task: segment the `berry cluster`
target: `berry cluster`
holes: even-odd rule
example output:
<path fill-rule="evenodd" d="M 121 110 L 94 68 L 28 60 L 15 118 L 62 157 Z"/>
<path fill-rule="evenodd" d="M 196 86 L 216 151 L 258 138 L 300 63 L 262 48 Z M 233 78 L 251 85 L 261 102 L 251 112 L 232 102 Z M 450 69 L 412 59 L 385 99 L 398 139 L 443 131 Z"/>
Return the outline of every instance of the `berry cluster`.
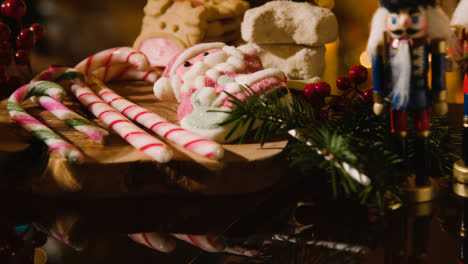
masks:
<path fill-rule="evenodd" d="M 45 36 L 45 31 L 42 25 L 35 23 L 31 25 L 27 28 L 23 28 L 22 19 L 26 12 L 26 5 L 23 0 L 6 0 L 1 5 L 0 11 L 3 18 L 3 22 L 0 22 L 0 84 L 3 84 L 4 89 L 0 90 L 0 99 L 3 95 L 7 95 L 26 81 L 24 77 L 19 74 L 19 69 L 11 70 L 17 66 L 27 66 L 30 76 L 32 73 L 30 62 L 30 54 L 31 50 L 35 45 L 37 40 L 41 39 Z M 9 25 L 5 24 L 6 18 L 12 19 L 18 23 L 19 32 L 13 33 Z"/>
<path fill-rule="evenodd" d="M 24 231 L 18 231 L 10 226 L 2 226 L 0 233 L 0 263 L 13 263 L 30 264 L 34 263 L 33 260 L 33 254 L 32 252 L 34 248 L 41 247 L 47 242 L 48 235 L 42 232 L 36 230 L 30 226 Z"/>
<path fill-rule="evenodd" d="M 317 112 L 317 117 L 320 119 L 328 119 L 330 111 L 339 112 L 343 112 L 347 110 L 358 94 L 363 104 L 373 104 L 373 99 L 372 88 L 369 88 L 362 91 L 357 87 L 368 80 L 368 71 L 363 65 L 356 65 L 351 67 L 347 76 L 341 76 L 336 79 L 336 87 L 344 93 L 338 96 L 331 96 L 331 86 L 326 82 L 322 81 L 315 83 L 306 85 L 303 90 L 304 95 L 307 101 L 311 103 L 315 108 Z M 333 98 L 326 103 L 325 104 L 325 99 L 330 96 Z"/>

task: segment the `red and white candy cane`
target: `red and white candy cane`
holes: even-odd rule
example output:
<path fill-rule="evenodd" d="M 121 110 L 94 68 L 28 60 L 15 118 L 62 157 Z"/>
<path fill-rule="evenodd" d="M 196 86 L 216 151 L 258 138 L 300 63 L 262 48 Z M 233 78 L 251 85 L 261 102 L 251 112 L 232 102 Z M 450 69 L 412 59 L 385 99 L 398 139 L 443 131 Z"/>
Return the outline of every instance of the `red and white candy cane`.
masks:
<path fill-rule="evenodd" d="M 108 67 L 102 67 L 97 69 L 93 69 L 89 72 L 103 82 L 107 82 L 113 80 L 138 80 L 145 81 L 153 83 L 157 81 L 157 79 L 161 76 L 162 72 L 160 69 L 155 68 L 151 68 L 148 70 L 141 71 L 137 69 L 132 65 L 128 64 L 118 64 L 116 65 L 111 65 Z"/>
<path fill-rule="evenodd" d="M 119 111 L 128 118 L 146 127 L 165 139 L 169 139 L 178 145 L 206 157 L 214 159 L 220 159 L 223 157 L 224 151 L 221 145 L 211 140 L 199 136 L 182 128 L 181 127 L 170 122 L 156 114 L 123 98 L 108 88 L 101 82 L 95 78 L 90 78 L 98 85 L 94 88 L 100 98 Z"/>
<path fill-rule="evenodd" d="M 211 252 L 223 252 L 226 246 L 221 238 L 210 235 L 197 235 L 177 234 L 173 234 L 171 235 L 181 240 L 185 241 L 198 247 L 206 251 Z"/>
<path fill-rule="evenodd" d="M 39 74 L 36 78 L 39 79 L 48 78 L 53 81 L 67 80 L 71 81 L 70 89 L 80 102 L 85 106 L 98 118 L 105 123 L 129 143 L 155 160 L 161 163 L 167 162 L 171 160 L 173 153 L 168 146 L 158 139 L 150 135 L 137 126 L 95 95 L 89 87 L 85 83 L 85 76 L 80 72 L 72 68 L 60 67 L 62 68 L 49 67 L 49 69 Z"/>
<path fill-rule="evenodd" d="M 59 102 L 52 98 L 47 96 L 40 96 L 35 99 L 40 105 L 50 112 L 59 119 L 63 121 L 68 125 L 81 132 L 99 144 L 103 144 L 106 138 L 109 134 L 108 131 L 101 128 L 95 124 L 74 112 Z"/>
<path fill-rule="evenodd" d="M 7 104 L 7 110 L 12 119 L 18 123 L 24 128 L 29 131 L 35 136 L 47 144 L 49 148 L 50 148 L 66 158 L 70 163 L 81 163 L 85 160 L 83 154 L 75 147 L 66 141 L 61 137 L 55 133 L 49 128 L 33 117 L 26 113 L 26 111 L 21 107 L 21 103 L 26 99 L 32 96 L 41 96 L 46 95 L 51 97 L 57 101 L 60 101 L 65 94 L 64 88 L 54 83 L 46 81 L 36 81 L 22 86 L 15 91 L 10 97 Z"/>
<path fill-rule="evenodd" d="M 129 234 L 128 236 L 134 241 L 141 244 L 153 249 L 166 253 L 172 252 L 175 248 L 176 247 L 176 243 L 175 239 L 166 234 L 164 234 L 153 232 L 148 232 L 150 233 L 145 233 Z"/>
<path fill-rule="evenodd" d="M 95 63 L 92 65 L 88 65 L 85 71 L 94 76 L 93 81 L 98 85 L 97 92 L 100 98 L 119 111 L 128 118 L 143 125 L 165 139 L 168 139 L 181 146 L 191 151 L 213 159 L 220 159 L 224 156 L 224 151 L 221 145 L 211 140 L 206 139 L 184 129 L 170 122 L 156 114 L 123 98 L 101 83 L 116 79 L 129 79 L 155 82 L 161 73 L 150 70 L 148 71 L 140 65 L 150 65 L 139 61 L 147 58 L 144 56 L 134 60 L 126 60 L 125 64 L 120 60 L 113 60 L 115 55 L 109 51 L 100 53 L 100 61 L 113 61 L 109 63 Z M 121 57 L 130 57 L 136 52 L 131 49 L 119 49 Z M 98 55 L 94 55 L 80 63 L 74 68 L 79 69 L 83 67 L 85 61 L 91 60 Z M 106 53 L 108 57 L 103 57 Z"/>
<path fill-rule="evenodd" d="M 137 69 L 141 71 L 145 71 L 150 69 L 150 65 L 148 60 L 146 56 L 141 52 L 133 49 L 129 47 L 120 47 L 106 50 L 97 53 L 84 60 L 75 66 L 75 69 L 88 75 L 95 69 L 104 67 L 107 71 L 111 65 L 122 64 L 129 64 L 133 65 Z M 106 79 L 107 72 L 105 74 L 103 79 Z"/>

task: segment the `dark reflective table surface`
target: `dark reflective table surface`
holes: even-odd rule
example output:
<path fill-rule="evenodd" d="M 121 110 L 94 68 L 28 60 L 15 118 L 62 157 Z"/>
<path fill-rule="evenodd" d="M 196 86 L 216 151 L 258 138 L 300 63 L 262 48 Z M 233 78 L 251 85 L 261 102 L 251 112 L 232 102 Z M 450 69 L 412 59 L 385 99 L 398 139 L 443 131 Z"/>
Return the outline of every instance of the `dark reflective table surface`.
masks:
<path fill-rule="evenodd" d="M 2 221 L 16 226 L 31 224 L 51 234 L 43 248 L 48 254 L 48 263 L 464 263 L 462 259 L 465 248 L 464 229 L 464 214 L 468 212 L 468 200 L 454 194 L 452 190 L 452 183 L 447 180 L 440 181 L 442 191 L 437 201 L 389 210 L 383 217 L 377 208 L 360 204 L 352 200 L 332 198 L 325 182 L 320 182 L 320 174 L 291 181 L 286 179 L 268 190 L 250 195 L 226 197 L 179 197 L 164 196 L 82 201 L 37 197 L 26 194 L 1 192 L 7 209 Z"/>

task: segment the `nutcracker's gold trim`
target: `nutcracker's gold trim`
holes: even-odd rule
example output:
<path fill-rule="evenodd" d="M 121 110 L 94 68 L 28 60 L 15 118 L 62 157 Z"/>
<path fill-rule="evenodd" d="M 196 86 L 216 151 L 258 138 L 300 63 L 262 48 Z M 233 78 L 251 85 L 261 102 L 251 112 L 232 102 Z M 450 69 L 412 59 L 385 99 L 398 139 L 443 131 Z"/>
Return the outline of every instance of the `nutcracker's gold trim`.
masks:
<path fill-rule="evenodd" d="M 413 205 L 410 207 L 408 212 L 413 216 L 428 216 L 432 214 L 434 207 L 434 206 L 432 202 L 422 202 Z"/>
<path fill-rule="evenodd" d="M 422 203 L 431 201 L 435 199 L 437 195 L 438 191 L 438 187 L 435 181 L 431 178 L 429 178 L 428 184 L 424 186 L 416 186 L 415 179 L 415 175 L 413 174 L 408 178 L 406 183 L 400 189 L 405 192 L 409 201 L 415 203 Z"/>
<path fill-rule="evenodd" d="M 430 133 L 429 131 L 419 131 L 421 132 L 417 132 L 417 134 L 419 137 L 428 138 Z"/>
<path fill-rule="evenodd" d="M 454 167 L 453 174 L 456 181 L 460 183 L 468 184 L 468 167 L 465 165 L 463 160 L 459 160 L 454 163 Z"/>
<path fill-rule="evenodd" d="M 375 103 L 383 103 L 383 99 L 381 95 L 378 93 L 373 93 L 373 98 Z"/>
<path fill-rule="evenodd" d="M 401 138 L 406 138 L 407 136 L 407 131 L 399 131 L 398 134 Z"/>
<path fill-rule="evenodd" d="M 453 192 L 457 195 L 464 198 L 468 198 L 468 185 L 462 183 L 456 182 L 454 182 L 452 186 Z"/>
<path fill-rule="evenodd" d="M 436 93 L 436 102 L 443 102 L 447 100 L 447 91 L 445 90 L 443 90 Z"/>
<path fill-rule="evenodd" d="M 446 41 L 442 39 L 434 39 L 436 40 L 432 40 L 431 46 L 431 50 L 433 54 L 436 53 L 446 54 L 448 49 L 448 46 Z"/>

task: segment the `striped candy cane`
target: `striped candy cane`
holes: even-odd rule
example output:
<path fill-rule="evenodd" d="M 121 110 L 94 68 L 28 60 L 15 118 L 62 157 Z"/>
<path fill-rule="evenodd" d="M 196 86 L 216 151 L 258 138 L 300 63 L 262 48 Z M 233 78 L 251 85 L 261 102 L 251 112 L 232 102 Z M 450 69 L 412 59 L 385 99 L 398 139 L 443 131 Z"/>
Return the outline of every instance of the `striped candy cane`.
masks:
<path fill-rule="evenodd" d="M 220 159 L 223 157 L 224 151 L 221 145 L 211 140 L 205 139 L 174 124 L 154 113 L 123 98 L 108 88 L 99 80 L 95 78 L 91 78 L 97 85 L 95 89 L 100 98 L 119 111 L 128 118 L 146 127 L 165 139 L 169 139 L 178 145 L 183 147 L 189 150 L 212 159 Z"/>
<path fill-rule="evenodd" d="M 66 158 L 69 162 L 81 164 L 84 160 L 84 156 L 77 148 L 65 141 L 65 140 L 35 118 L 26 113 L 26 111 L 21 107 L 21 103 L 26 99 L 32 96 L 39 96 L 46 95 L 51 97 L 57 101 L 61 100 L 65 93 L 62 87 L 54 83 L 45 81 L 39 81 L 35 82 L 32 82 L 17 89 L 10 97 L 7 104 L 7 109 L 12 119 L 18 123 L 24 128 L 29 131 L 35 136 L 47 144 L 49 148 L 50 148 Z"/>
<path fill-rule="evenodd" d="M 175 239 L 167 235 L 153 232 L 149 232 L 151 233 L 145 233 L 129 234 L 128 236 L 134 241 L 141 244 L 153 249 L 166 253 L 172 252 L 175 248 L 176 247 L 176 243 Z"/>
<path fill-rule="evenodd" d="M 63 121 L 68 125 L 81 132 L 86 135 L 93 140 L 98 143 L 103 144 L 105 139 L 109 135 L 108 131 L 105 130 L 88 120 L 72 111 L 68 108 L 59 102 L 50 97 L 46 96 L 41 96 L 37 98 L 37 102 L 43 107 L 50 112 L 59 119 Z"/>
<path fill-rule="evenodd" d="M 198 235 L 176 234 L 170 234 L 173 236 L 181 240 L 185 241 L 198 247 L 206 251 L 211 252 L 223 252 L 225 248 L 226 247 L 221 238 L 218 238 L 214 236 L 208 235 Z"/>
<path fill-rule="evenodd" d="M 41 79 L 47 77 L 54 81 L 58 82 L 63 80 L 67 80 L 71 81 L 71 90 L 80 102 L 85 106 L 98 118 L 105 123 L 129 143 L 133 146 L 159 162 L 164 163 L 170 161 L 173 154 L 171 149 L 165 144 L 158 139 L 150 135 L 130 121 L 95 95 L 84 82 L 85 78 L 83 74 L 72 68 L 56 68 L 52 67 L 47 70 L 39 74 L 36 78 Z"/>
<path fill-rule="evenodd" d="M 103 67 L 97 69 L 93 69 L 91 72 L 95 77 L 104 82 L 107 82 L 113 80 L 138 80 L 145 81 L 153 83 L 157 81 L 157 80 L 162 74 L 160 69 L 151 68 L 150 70 L 145 71 L 141 71 L 128 64 L 119 64 L 117 65 L 112 65 L 107 69 Z"/>
<path fill-rule="evenodd" d="M 103 67 L 107 71 L 111 65 L 122 64 L 130 64 L 135 66 L 138 70 L 142 71 L 146 71 L 150 69 L 150 65 L 148 60 L 146 56 L 141 52 L 133 49 L 129 47 L 119 47 L 102 51 L 84 60 L 75 66 L 75 69 L 88 75 L 95 69 Z M 103 79 L 106 79 L 106 72 Z"/>
<path fill-rule="evenodd" d="M 128 118 L 143 125 L 165 139 L 169 139 L 178 145 L 198 154 L 214 159 L 221 159 L 224 154 L 223 148 L 217 143 L 194 134 L 176 125 L 169 122 L 165 119 L 154 113 L 123 98 L 105 86 L 102 82 L 113 80 L 113 78 L 119 79 L 128 78 L 135 80 L 143 80 L 155 82 L 160 75 L 160 72 L 156 73 L 151 71 L 144 72 L 137 67 L 142 64 L 139 60 L 137 65 L 134 61 L 130 61 L 126 64 L 122 64 L 122 60 L 118 62 L 121 64 L 109 63 L 103 64 L 96 63 L 86 68 L 87 72 L 92 74 L 96 78 L 91 79 L 97 84 L 97 92 L 100 98 L 119 111 Z M 121 50 L 122 57 L 127 57 L 136 52 L 129 49 Z M 112 52 L 107 52 L 108 58 L 101 57 L 101 60 L 110 61 L 115 57 Z M 83 63 L 79 63 L 76 69 L 82 68 Z M 92 56 L 84 61 L 88 61 L 94 57 Z M 103 57 L 106 53 L 100 53 Z"/>

